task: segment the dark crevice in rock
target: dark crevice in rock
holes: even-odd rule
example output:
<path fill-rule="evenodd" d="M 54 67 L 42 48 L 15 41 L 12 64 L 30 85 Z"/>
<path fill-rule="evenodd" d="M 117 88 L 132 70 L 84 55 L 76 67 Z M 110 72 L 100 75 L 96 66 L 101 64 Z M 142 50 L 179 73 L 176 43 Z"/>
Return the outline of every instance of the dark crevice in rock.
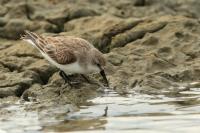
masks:
<path fill-rule="evenodd" d="M 35 55 L 35 54 L 28 53 L 20 54 L 16 53 L 18 54 L 15 54 L 15 56 L 24 58 L 25 57 L 30 57 L 38 59 L 43 59 L 43 57 Z"/>
<path fill-rule="evenodd" d="M 153 33 L 158 31 L 164 28 L 167 24 L 168 23 L 162 23 L 154 27 L 150 27 L 149 29 L 146 29 L 134 31 L 135 30 L 125 33 L 124 35 L 120 35 L 119 39 L 116 39 L 116 42 L 114 39 L 113 43 L 111 43 L 109 50 L 116 47 L 122 47 L 131 42 L 135 41 L 139 39 L 142 39 L 145 35 L 147 33 Z"/>
<path fill-rule="evenodd" d="M 4 27 L 6 24 L 8 20 L 7 20 L 4 18 L 0 17 L 0 27 Z"/>
<path fill-rule="evenodd" d="M 81 9 L 69 9 L 65 12 L 67 12 L 67 14 L 59 17 L 51 18 L 47 18 L 46 21 L 52 24 L 56 25 L 57 29 L 55 32 L 55 33 L 59 33 L 64 31 L 64 24 L 69 21 L 76 19 L 83 18 L 81 17 L 95 16 L 100 15 L 100 14 L 92 10 L 83 8 L 79 8 Z"/>
<path fill-rule="evenodd" d="M 15 83 L 17 84 L 13 84 L 4 86 L 0 86 L 1 93 L 0 94 L 0 98 L 11 96 L 16 95 L 14 96 L 21 97 L 25 90 L 27 90 L 30 86 L 30 84 L 24 83 Z"/>
<path fill-rule="evenodd" d="M 14 96 L 21 97 L 25 90 L 29 89 L 32 84 L 36 83 L 41 84 L 41 82 L 40 78 L 38 74 L 28 70 L 22 73 L 18 73 L 14 72 L 12 73 L 8 73 L 2 76 L 0 87 L 0 95 L 1 99 L 3 97 Z"/>
<path fill-rule="evenodd" d="M 117 24 L 112 27 L 105 32 L 104 35 L 111 37 L 124 32 L 133 28 L 139 24 L 140 23 L 144 21 L 142 20 L 139 20 L 135 21 L 128 23 Z"/>
<path fill-rule="evenodd" d="M 139 24 L 140 23 L 144 21 L 142 20 L 138 20 L 136 21 L 135 21 L 128 23 L 119 24 L 115 25 L 107 30 L 103 35 L 100 40 L 98 46 L 98 48 L 102 50 L 102 52 L 109 52 L 109 49 L 107 49 L 109 44 L 111 44 L 112 38 L 113 37 L 117 35 L 133 28 Z"/>
<path fill-rule="evenodd" d="M 146 0 L 136 0 L 134 4 L 134 6 L 145 6 L 146 4 Z"/>
<path fill-rule="evenodd" d="M 12 46 L 13 45 L 0 45 L 0 50 L 6 49 Z"/>
<path fill-rule="evenodd" d="M 17 83 L 13 83 L 15 84 L 4 85 L 0 85 L 0 88 L 9 87 L 17 86 L 19 84 Z"/>
<path fill-rule="evenodd" d="M 135 41 L 139 39 L 142 39 L 145 35 L 147 33 L 152 33 L 157 32 L 165 27 L 168 24 L 165 22 L 161 22 L 163 23 L 156 23 L 152 25 L 148 26 L 144 28 L 140 28 L 139 30 L 132 28 L 131 29 L 124 32 L 125 33 L 120 32 L 118 32 L 122 34 L 119 34 L 116 32 L 115 36 L 113 36 L 111 37 L 105 34 L 104 35 L 102 39 L 101 38 L 100 47 L 101 45 L 100 49 L 103 49 L 103 52 L 108 52 L 112 49 L 116 47 L 122 47 L 131 42 Z"/>
<path fill-rule="evenodd" d="M 79 18 L 77 19 L 84 17 L 92 16 L 96 16 L 101 15 L 101 14 L 91 9 L 83 8 L 81 8 L 77 9 L 73 8 L 69 10 L 68 18 L 68 22 L 69 21 Z"/>
<path fill-rule="evenodd" d="M 52 72 L 52 74 L 40 75 L 40 77 L 42 81 L 42 85 L 46 85 L 48 82 L 50 78 L 53 74 Z"/>
<path fill-rule="evenodd" d="M 17 66 L 17 65 L 6 64 L 1 61 L 0 60 L 0 64 L 4 67 L 6 68 L 11 72 L 12 72 L 16 70 L 20 70 L 19 69 Z"/>
<path fill-rule="evenodd" d="M 25 10 L 26 16 L 28 20 L 32 20 L 30 16 L 31 12 L 31 11 L 28 4 L 28 0 L 25 0 Z"/>
<path fill-rule="evenodd" d="M 56 26 L 56 31 L 55 29 L 54 33 L 59 33 L 64 31 L 64 24 L 67 20 L 67 18 L 62 18 L 54 20 L 48 19 L 46 20 L 47 22 Z"/>
<path fill-rule="evenodd" d="M 129 33 L 129 31 L 125 33 L 120 35 L 121 36 L 116 39 L 117 40 L 112 40 L 112 42 L 109 47 L 109 51 L 113 48 L 118 47 L 122 47 L 131 42 L 135 41 L 139 39 L 142 39 L 145 35 L 147 32 L 144 30 L 140 30 L 138 31 L 130 31 Z"/>
<path fill-rule="evenodd" d="M 21 97 L 25 90 L 26 90 L 31 86 L 29 84 L 21 83 L 19 89 L 15 89 L 17 90 L 15 92 L 16 96 Z"/>
<path fill-rule="evenodd" d="M 32 70 L 35 72 L 39 75 L 40 79 L 42 82 L 41 84 L 44 85 L 46 85 L 48 82 L 50 78 L 56 71 L 56 69 L 50 69 L 45 71 L 36 70 Z"/>

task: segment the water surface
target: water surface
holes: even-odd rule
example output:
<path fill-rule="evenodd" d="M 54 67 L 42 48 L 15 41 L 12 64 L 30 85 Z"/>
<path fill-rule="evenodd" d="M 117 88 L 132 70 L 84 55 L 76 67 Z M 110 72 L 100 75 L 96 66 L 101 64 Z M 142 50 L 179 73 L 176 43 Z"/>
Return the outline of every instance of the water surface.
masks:
<path fill-rule="evenodd" d="M 15 105 L 9 106 L 3 108 L 9 111 L 15 111 L 15 115 L 6 119 L 0 120 L 0 133 L 12 132 L 19 133 L 32 132 L 36 133 L 47 132 L 67 132 L 71 131 L 76 132 L 81 132 L 85 133 L 90 132 L 119 132 L 123 131 L 128 133 L 133 131 L 137 133 L 143 133 L 148 132 L 156 133 L 156 132 L 160 133 L 181 132 L 179 133 L 195 132 L 199 132 L 200 128 L 200 88 L 191 88 L 190 90 L 186 91 L 179 92 L 175 94 L 165 95 L 154 95 L 142 94 L 137 92 L 131 91 L 127 94 L 122 96 L 112 90 L 108 90 L 100 97 L 93 99 L 89 100 L 86 104 L 81 106 L 79 111 L 68 113 L 67 109 L 69 105 L 59 107 L 50 109 L 46 111 L 41 112 L 35 111 L 26 111 L 23 104 L 17 103 Z M 105 116 L 105 107 L 108 107 L 107 116 Z M 29 102 L 24 104 L 30 104 Z"/>

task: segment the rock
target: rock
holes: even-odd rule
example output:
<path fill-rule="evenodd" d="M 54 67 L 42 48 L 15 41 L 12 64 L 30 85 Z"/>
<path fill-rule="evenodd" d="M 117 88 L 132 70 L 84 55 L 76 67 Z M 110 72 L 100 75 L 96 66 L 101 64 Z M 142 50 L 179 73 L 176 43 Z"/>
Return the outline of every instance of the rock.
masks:
<path fill-rule="evenodd" d="M 68 19 L 71 20 L 77 18 L 85 17 L 90 16 L 94 16 L 101 15 L 94 10 L 89 8 L 84 8 L 86 7 L 82 8 L 76 7 L 78 8 L 71 8 L 68 14 Z"/>
<path fill-rule="evenodd" d="M 135 1 L 125 0 L 127 1 L 121 0 L 117 2 L 117 3 L 111 0 L 107 1 L 95 1 L 97 2 L 89 1 L 77 1 L 73 2 L 69 0 L 62 0 L 58 2 L 46 0 L 38 1 L 31 0 L 25 1 L 16 0 L 14 1 L 7 1 L 2 2 L 0 9 L 1 9 L 0 17 L 0 37 L 12 39 L 19 39 L 19 34 L 23 33 L 24 29 L 27 29 L 41 33 L 46 32 L 51 32 L 58 33 L 56 32 L 66 31 L 66 26 L 64 26 L 68 21 L 83 17 L 91 16 L 95 22 L 95 17 L 102 14 L 106 14 L 113 18 L 115 16 L 119 18 L 142 18 L 147 16 L 156 17 L 166 15 L 182 15 L 195 18 L 199 17 L 199 12 L 198 8 L 199 2 L 195 0 L 189 1 L 184 0 L 177 3 L 172 0 L 165 0 L 161 2 L 157 0 L 148 1 L 142 0 L 133 0 Z M 140 32 L 136 32 L 137 36 L 141 36 L 144 34 Z M 144 9 L 138 7 L 146 5 Z M 104 35 L 103 43 L 107 39 Z M 104 20 L 98 21 L 102 23 Z M 91 32 L 90 33 L 86 36 L 90 36 Z M 107 22 L 108 17 L 105 19 Z M 186 10 L 190 8 L 192 10 Z M 2 34 L 4 33 L 10 33 L 8 34 Z M 85 34 L 89 32 L 85 32 Z M 108 25 L 105 26 L 108 27 Z M 121 37 L 124 38 L 124 36 Z M 115 41 L 118 42 L 118 40 Z"/>
<path fill-rule="evenodd" d="M 15 85 L 17 86 L 8 87 L 4 87 L 0 89 L 1 94 L 0 92 L 0 98 L 2 98 L 10 96 L 21 96 L 21 94 L 22 94 L 24 90 L 20 85 Z"/>
<path fill-rule="evenodd" d="M 178 85 L 184 82 L 190 82 L 194 81 L 199 80 L 197 67 L 199 55 L 195 54 L 200 50 L 194 40 L 198 40 L 197 37 L 200 31 L 200 25 L 196 23 L 196 20 L 189 19 L 185 17 L 177 17 L 165 16 L 167 17 L 159 18 L 158 22 L 148 21 L 144 22 L 134 28 L 135 29 L 142 29 L 144 26 L 147 31 L 148 26 L 161 23 L 165 22 L 166 26 L 162 28 L 155 32 L 151 32 L 143 36 L 143 38 L 132 42 L 127 44 L 121 48 L 115 48 L 110 51 L 107 55 L 108 60 L 111 64 L 115 73 L 111 73 L 109 76 L 109 80 L 114 88 L 129 87 L 133 86 L 134 82 L 138 81 L 137 86 L 139 83 L 142 91 L 146 90 L 147 93 L 150 93 L 151 91 L 160 93 L 161 91 L 168 90 L 169 86 L 173 86 L 176 91 Z M 188 29 L 185 28 L 185 23 L 188 23 L 189 20 L 191 24 L 196 26 L 195 31 L 192 28 Z M 177 36 L 178 31 L 182 31 L 180 32 L 185 34 Z M 151 90 L 147 90 L 148 87 L 155 89 L 156 91 Z M 153 24 L 147 24 L 151 22 Z M 167 74 L 169 76 L 163 76 Z M 140 82 L 144 82 L 141 85 Z M 155 74 L 158 75 L 160 76 L 155 76 Z"/>
<path fill-rule="evenodd" d="M 1 9 L 0 17 L 4 17 L 7 13 L 8 12 L 8 8 L 1 5 L 0 6 L 0 11 Z"/>
<path fill-rule="evenodd" d="M 18 4 L 11 4 L 11 3 L 7 5 L 8 10 L 9 9 L 6 15 L 5 16 L 6 18 L 11 19 L 16 19 L 14 18 L 18 19 L 16 18 L 26 19 L 27 17 L 27 8 L 26 10 L 27 6 L 26 8 L 26 3 L 22 1 L 18 2 Z"/>
<path fill-rule="evenodd" d="M 0 25 L 1 27 L 6 25 L 6 24 L 8 20 L 4 19 L 5 18 L 0 18 Z"/>
<path fill-rule="evenodd" d="M 36 22 L 28 20 L 16 19 L 12 19 L 6 23 L 3 27 L 0 27 L 0 32 L 1 30 L 0 37 L 1 37 L 9 39 L 19 39 L 21 34 L 24 33 L 24 30 L 41 31 L 39 32 L 43 31 L 42 32 L 46 31 L 47 32 L 51 32 L 55 30 L 56 32 L 56 28 L 55 25 L 49 24 L 51 23 L 43 22 Z M 5 33 L 10 33 L 8 34 L 3 34 Z"/>
<path fill-rule="evenodd" d="M 63 35 L 69 35 L 78 36 L 86 39 L 103 52 L 108 62 L 106 67 L 106 71 L 111 87 L 121 94 L 132 89 L 141 93 L 156 94 L 160 94 L 168 92 L 176 92 L 181 91 L 180 86 L 189 82 L 198 81 L 200 76 L 199 63 L 200 52 L 199 43 L 200 24 L 199 17 L 199 6 L 200 2 L 196 0 L 183 0 L 179 1 L 169 0 L 136 0 L 118 0 L 120 1 L 106 0 L 97 1 L 89 0 L 58 0 L 43 0 L 39 1 L 31 0 L 24 1 L 18 0 L 0 1 L 0 37 L 4 39 L 0 39 L 0 98 L 8 100 L 14 97 L 18 100 L 20 96 L 23 100 L 37 102 L 26 109 L 39 109 L 52 108 L 59 105 L 79 105 L 87 101 L 87 99 L 100 96 L 102 89 L 101 78 L 98 74 L 94 75 L 89 75 L 94 84 L 89 84 L 78 75 L 70 76 L 73 81 L 80 81 L 80 84 L 76 84 L 74 88 L 70 88 L 58 74 L 58 69 L 45 61 L 39 52 L 31 46 L 21 41 L 7 40 L 6 39 L 18 39 L 25 30 L 29 30 L 39 33 L 43 33 L 54 36 Z"/>
<path fill-rule="evenodd" d="M 136 6 L 145 6 L 146 4 L 146 0 L 136 0 L 134 4 Z"/>
<path fill-rule="evenodd" d="M 9 96 L 16 96 L 20 97 L 26 89 L 27 89 L 34 83 L 32 82 L 36 82 L 38 81 L 34 81 L 38 79 L 36 74 L 32 72 L 27 73 L 27 72 L 20 73 L 14 72 L 8 72 L 10 73 L 5 73 L 1 75 L 0 80 L 0 96 L 1 98 Z"/>
<path fill-rule="evenodd" d="M 97 84 L 91 84 L 87 83 L 84 79 L 79 76 L 71 76 L 72 79 L 81 83 L 76 85 L 75 86 L 75 90 L 71 89 L 69 85 L 64 83 L 64 80 L 60 77 L 58 73 L 58 69 L 43 59 L 40 53 L 30 45 L 25 43 L 21 41 L 10 41 L 8 44 L 2 42 L 5 47 L 2 47 L 2 50 L 0 54 L 1 59 L 0 60 L 0 66 L 2 74 L 0 78 L 0 94 L 1 98 L 5 97 L 12 96 L 22 97 L 24 100 L 31 101 L 31 97 L 40 101 L 46 100 L 50 101 L 54 104 L 59 101 L 64 104 L 65 103 L 73 102 L 74 103 L 81 103 L 87 100 L 89 97 L 93 97 L 97 95 L 96 91 L 100 86 Z M 69 100 L 63 100 L 60 96 L 61 94 Z M 61 92 L 64 87 L 63 95 Z M 57 101 L 53 98 L 56 97 Z M 95 80 L 91 78 L 91 80 Z"/>
<path fill-rule="evenodd" d="M 44 60 L 39 60 L 33 63 L 28 67 L 24 69 L 35 71 L 33 72 L 35 72 L 39 74 L 41 81 L 42 79 L 42 84 L 47 84 L 49 79 L 57 70 L 57 68 L 55 66 L 51 65 Z"/>
<path fill-rule="evenodd" d="M 97 94 L 98 96 L 97 88 L 98 90 L 100 86 L 97 84 L 90 84 L 85 81 L 78 76 L 74 76 L 70 77 L 71 79 L 79 82 L 79 83 L 73 85 L 73 87 L 71 87 L 66 83 L 64 81 L 59 75 L 58 73 L 55 73 L 50 79 L 48 84 L 44 85 L 38 84 L 33 84 L 29 89 L 24 92 L 23 97 L 25 100 L 30 101 L 30 99 L 36 99 L 36 101 L 52 102 L 53 103 L 65 104 L 70 103 L 79 105 L 77 104 L 80 104 L 86 102 L 87 99 L 95 97 Z"/>
<path fill-rule="evenodd" d="M 112 26 L 113 26 L 123 21 L 119 18 L 111 16 L 106 15 L 102 15 L 104 16 L 86 17 L 82 18 L 69 21 L 70 22 L 65 23 L 64 27 L 64 31 L 68 31 L 66 32 L 61 33 L 61 35 L 74 35 L 82 37 L 88 40 L 95 45 L 95 46 L 100 48 L 99 44 L 98 44 L 103 33 L 106 30 Z M 91 26 L 92 24 L 92 28 Z M 102 23 L 99 23 L 100 22 Z"/>
<path fill-rule="evenodd" d="M 108 61 L 109 62 L 113 65 L 116 66 L 120 66 L 123 62 L 124 58 L 127 58 L 125 56 L 113 53 L 114 52 L 110 52 L 108 56 L 107 55 Z"/>
<path fill-rule="evenodd" d="M 2 97 L 10 96 L 21 96 L 24 91 L 30 87 L 34 83 L 46 84 L 53 73 L 57 71 L 58 70 L 47 62 L 47 61 L 43 60 L 39 52 L 33 48 L 33 47 L 28 44 L 22 43 L 22 41 L 15 42 L 11 41 L 12 42 L 3 45 L 8 46 L 1 50 L 0 58 L 1 56 L 0 62 L 0 66 L 2 74 L 0 86 L 2 93 L 0 92 Z M 12 43 L 17 43 L 15 44 Z"/>

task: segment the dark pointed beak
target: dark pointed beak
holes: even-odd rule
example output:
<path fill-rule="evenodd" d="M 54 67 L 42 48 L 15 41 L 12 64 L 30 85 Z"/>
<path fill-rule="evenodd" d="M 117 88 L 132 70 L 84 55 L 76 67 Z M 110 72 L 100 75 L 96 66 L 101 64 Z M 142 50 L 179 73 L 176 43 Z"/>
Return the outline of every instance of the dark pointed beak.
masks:
<path fill-rule="evenodd" d="M 100 72 L 101 76 L 102 76 L 105 83 L 107 87 L 109 87 L 109 83 L 105 74 L 104 70 L 102 69 Z"/>

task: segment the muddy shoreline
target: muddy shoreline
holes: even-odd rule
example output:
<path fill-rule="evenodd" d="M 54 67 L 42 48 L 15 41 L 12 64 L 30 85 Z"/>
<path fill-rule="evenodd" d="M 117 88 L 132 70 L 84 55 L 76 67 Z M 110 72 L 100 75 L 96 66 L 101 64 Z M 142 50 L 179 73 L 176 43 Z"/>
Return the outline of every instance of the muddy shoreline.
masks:
<path fill-rule="evenodd" d="M 87 0 L 76 1 L 66 0 L 41 0 L 40 2 L 32 0 L 28 1 L 14 0 L 3 1 L 0 2 L 0 64 L 0 116 L 2 120 L 10 116 L 15 114 L 15 111 L 6 111 L 5 107 L 21 102 L 21 104 L 28 102 L 32 104 L 28 106 L 24 106 L 24 110 L 28 111 L 32 110 L 36 110 L 40 112 L 62 105 L 67 105 L 63 113 L 73 112 L 79 110 L 79 106 L 87 103 L 87 100 L 100 96 L 104 93 L 104 88 L 96 84 L 89 84 L 78 75 L 73 75 L 71 78 L 82 82 L 72 89 L 68 85 L 64 85 L 64 81 L 60 77 L 58 73 L 58 69 L 48 63 L 43 58 L 37 50 L 18 39 L 25 29 L 51 36 L 60 35 L 69 35 L 78 36 L 86 39 L 105 54 L 107 61 L 106 72 L 112 89 L 122 95 L 126 94 L 131 90 L 137 91 L 144 94 L 175 94 L 181 91 L 190 89 L 190 83 L 200 81 L 200 31 L 199 10 L 200 2 L 197 0 L 186 1 L 188 0 L 164 0 L 161 2 L 158 0 L 120 0 L 116 2 L 112 0 L 99 0 L 95 1 Z M 99 74 L 89 75 L 92 81 L 101 83 L 101 78 Z M 200 87 L 197 82 L 196 87 Z M 62 95 L 59 93 L 62 89 Z"/>

